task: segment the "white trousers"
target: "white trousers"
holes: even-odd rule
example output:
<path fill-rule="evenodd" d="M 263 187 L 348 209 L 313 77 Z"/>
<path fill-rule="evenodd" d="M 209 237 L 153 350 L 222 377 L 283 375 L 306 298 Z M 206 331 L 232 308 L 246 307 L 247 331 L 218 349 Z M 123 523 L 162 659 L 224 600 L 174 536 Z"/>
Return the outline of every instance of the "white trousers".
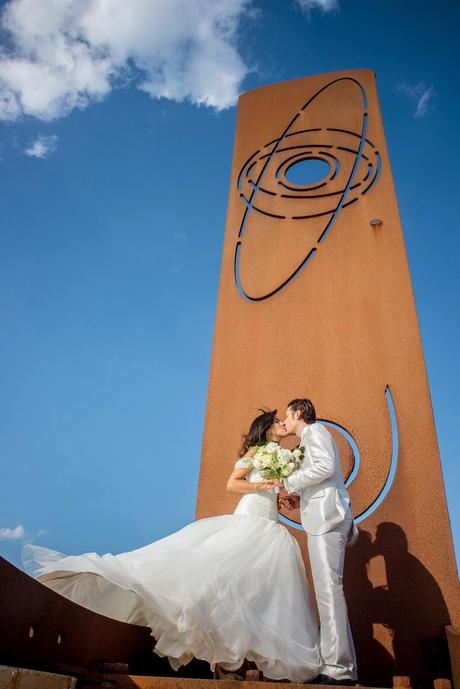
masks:
<path fill-rule="evenodd" d="M 308 547 L 315 592 L 320 618 L 320 634 L 321 654 L 323 662 L 321 673 L 338 680 L 357 680 L 356 658 L 343 589 L 343 574 L 345 550 L 352 521 L 351 509 L 348 511 L 343 522 L 331 531 L 321 535 L 308 535 Z"/>

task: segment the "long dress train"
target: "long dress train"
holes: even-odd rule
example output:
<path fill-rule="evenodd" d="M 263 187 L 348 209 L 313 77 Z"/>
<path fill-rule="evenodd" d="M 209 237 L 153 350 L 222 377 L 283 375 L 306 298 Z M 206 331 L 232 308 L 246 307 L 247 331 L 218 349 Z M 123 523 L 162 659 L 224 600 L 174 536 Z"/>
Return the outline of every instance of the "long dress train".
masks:
<path fill-rule="evenodd" d="M 267 678 L 304 682 L 316 676 L 321 668 L 318 627 L 299 547 L 296 541 L 278 520 L 276 496 L 269 493 L 247 493 L 241 498 L 233 514 L 201 519 L 167 537 L 139 549 L 117 555 L 89 553 L 76 556 L 67 556 L 51 549 L 30 545 L 23 548 L 23 562 L 26 570 L 44 584 L 77 603 L 107 616 L 127 622 L 149 626 L 156 641 L 154 651 L 161 656 L 167 656 L 173 668 L 177 669 L 195 657 L 207 661 L 213 669 L 217 662 L 226 670 L 237 670 L 246 658 L 253 661 Z M 252 482 L 262 480 L 255 469 L 245 479 Z"/>

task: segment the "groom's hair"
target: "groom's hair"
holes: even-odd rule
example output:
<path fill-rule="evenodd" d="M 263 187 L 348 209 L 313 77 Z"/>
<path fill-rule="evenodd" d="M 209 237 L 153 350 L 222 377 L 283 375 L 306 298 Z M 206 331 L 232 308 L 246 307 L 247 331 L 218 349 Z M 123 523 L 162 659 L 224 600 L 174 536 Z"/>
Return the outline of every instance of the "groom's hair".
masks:
<path fill-rule="evenodd" d="M 293 400 L 288 404 L 288 408 L 293 412 L 300 411 L 300 418 L 308 424 L 315 423 L 316 421 L 316 413 L 315 408 L 311 400 L 304 398 L 298 398 Z"/>

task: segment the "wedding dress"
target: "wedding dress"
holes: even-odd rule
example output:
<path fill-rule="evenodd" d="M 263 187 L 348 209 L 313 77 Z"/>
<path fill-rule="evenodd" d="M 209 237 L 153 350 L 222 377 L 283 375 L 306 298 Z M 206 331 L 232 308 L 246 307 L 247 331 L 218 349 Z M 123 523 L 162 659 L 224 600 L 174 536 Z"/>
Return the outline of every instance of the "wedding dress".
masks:
<path fill-rule="evenodd" d="M 134 551 L 114 555 L 90 553 L 70 557 L 53 550 L 28 544 L 23 549 L 24 568 L 44 584 L 73 601 L 94 611 L 122 621 L 149 626 L 156 641 L 155 652 L 161 656 L 167 656 L 173 668 L 177 669 L 195 657 L 207 661 L 213 669 L 216 663 L 232 672 L 241 666 L 245 658 L 254 662 L 267 678 L 303 682 L 317 676 L 321 667 L 318 627 L 298 543 L 278 520 L 277 499 L 273 493 L 244 493 L 233 514 L 205 518 L 192 523 L 174 534 Z M 264 480 L 254 468 L 245 479 L 251 482 Z M 248 466 L 239 459 L 235 467 Z"/>

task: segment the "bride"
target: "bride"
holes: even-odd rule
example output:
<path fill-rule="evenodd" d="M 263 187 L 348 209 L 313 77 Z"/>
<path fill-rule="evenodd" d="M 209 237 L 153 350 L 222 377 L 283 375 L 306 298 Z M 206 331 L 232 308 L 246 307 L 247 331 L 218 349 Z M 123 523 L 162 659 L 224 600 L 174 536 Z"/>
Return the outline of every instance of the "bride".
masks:
<path fill-rule="evenodd" d="M 107 616 L 126 622 L 148 626 L 156 642 L 154 652 L 167 658 L 176 670 L 194 657 L 207 661 L 213 670 L 217 664 L 226 671 L 236 671 L 246 659 L 254 662 L 265 677 L 276 680 L 286 679 L 296 682 L 304 682 L 318 676 L 321 664 L 318 642 L 318 627 L 298 543 L 278 520 L 277 498 L 273 490 L 274 481 L 265 481 L 251 465 L 256 446 L 271 440 L 277 442 L 287 434 L 275 411 L 264 412 L 254 419 L 244 439 L 239 458 L 227 484 L 227 490 L 243 494 L 234 513 L 195 521 L 174 534 L 136 550 L 116 555 L 89 553 L 77 556 L 68 556 L 50 549 L 27 544 L 23 550 L 23 562 L 27 571 L 48 587 L 77 603 Z"/>

